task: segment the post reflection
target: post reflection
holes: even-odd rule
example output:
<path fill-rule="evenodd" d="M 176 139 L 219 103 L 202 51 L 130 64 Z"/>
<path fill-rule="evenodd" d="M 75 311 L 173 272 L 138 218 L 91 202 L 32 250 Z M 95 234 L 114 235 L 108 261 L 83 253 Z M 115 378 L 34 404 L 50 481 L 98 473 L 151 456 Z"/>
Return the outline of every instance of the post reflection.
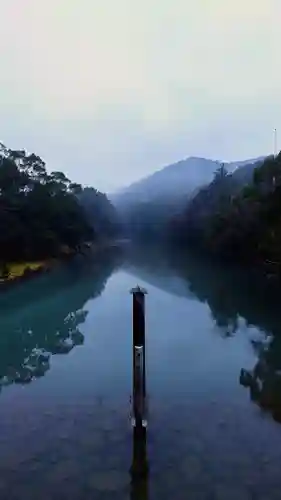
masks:
<path fill-rule="evenodd" d="M 132 462 L 130 473 L 131 475 L 131 492 L 130 496 L 131 500 L 148 500 L 149 496 L 149 470 L 147 454 L 147 431 L 146 427 L 142 426 L 135 426 L 133 429 L 133 439 Z"/>

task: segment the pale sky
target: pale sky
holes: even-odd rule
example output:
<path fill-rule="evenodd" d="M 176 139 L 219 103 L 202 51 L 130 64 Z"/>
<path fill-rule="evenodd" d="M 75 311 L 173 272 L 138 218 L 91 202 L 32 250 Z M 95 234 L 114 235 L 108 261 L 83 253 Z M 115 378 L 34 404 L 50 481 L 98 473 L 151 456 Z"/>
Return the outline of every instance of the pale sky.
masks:
<path fill-rule="evenodd" d="M 279 130 L 281 149 L 281 0 L 0 0 L 0 139 L 9 147 L 28 150 L 40 155 L 50 170 L 63 170 L 72 180 L 108 191 L 121 187 L 166 165 L 190 156 L 197 156 L 225 160 L 240 160 L 273 152 L 273 128 Z"/>

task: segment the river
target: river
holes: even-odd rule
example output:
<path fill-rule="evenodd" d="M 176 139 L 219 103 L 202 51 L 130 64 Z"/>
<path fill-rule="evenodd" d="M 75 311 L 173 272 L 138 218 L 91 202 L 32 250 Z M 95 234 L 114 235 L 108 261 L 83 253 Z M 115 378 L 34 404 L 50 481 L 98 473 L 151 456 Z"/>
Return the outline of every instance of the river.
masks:
<path fill-rule="evenodd" d="M 278 370 L 281 366 L 281 311 L 277 301 L 270 298 L 263 290 L 253 286 L 238 272 L 222 269 L 195 256 L 166 256 L 157 249 L 130 250 L 123 256 L 105 252 L 92 263 L 85 261 L 74 263 L 11 289 L 0 296 L 0 374 L 1 382 L 0 405 L 0 499 L 59 499 L 203 500 L 272 500 L 281 498 L 281 384 Z M 149 474 L 146 480 L 131 485 L 130 469 L 133 445 L 130 417 L 131 405 L 131 301 L 130 288 L 137 284 L 146 287 L 147 382 L 148 402 L 147 454 Z M 239 383 L 241 367 L 250 370 L 260 365 L 264 384 L 258 393 Z"/>

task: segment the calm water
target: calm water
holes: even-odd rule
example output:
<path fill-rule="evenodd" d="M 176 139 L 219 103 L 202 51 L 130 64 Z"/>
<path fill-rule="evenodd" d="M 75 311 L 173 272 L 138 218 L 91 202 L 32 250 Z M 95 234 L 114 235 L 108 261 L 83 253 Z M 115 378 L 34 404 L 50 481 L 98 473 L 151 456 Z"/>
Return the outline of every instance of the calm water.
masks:
<path fill-rule="evenodd" d="M 281 314 L 279 305 L 237 273 L 219 269 L 197 258 L 174 256 L 170 262 L 155 250 L 142 249 L 123 258 L 105 254 L 93 263 L 78 263 L 70 268 L 61 269 L 0 295 L 0 372 L 1 382 L 0 405 L 0 499 L 68 499 L 143 499 L 273 500 L 281 498 L 281 381 Z M 128 290 L 137 283 L 146 287 L 148 405 L 147 458 L 150 467 L 147 481 L 131 484 L 130 470 L 133 445 L 130 421 L 131 371 L 131 297 Z M 261 382 L 259 391 L 251 391 L 239 384 L 240 368 L 252 369 L 256 366 L 259 370 Z"/>

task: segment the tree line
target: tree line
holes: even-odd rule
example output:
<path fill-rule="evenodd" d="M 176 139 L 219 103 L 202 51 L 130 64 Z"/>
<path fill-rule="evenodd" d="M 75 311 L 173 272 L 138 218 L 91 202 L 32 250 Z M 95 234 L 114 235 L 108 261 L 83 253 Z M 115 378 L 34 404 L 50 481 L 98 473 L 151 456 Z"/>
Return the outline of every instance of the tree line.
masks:
<path fill-rule="evenodd" d="M 131 238 L 140 241 L 146 241 L 165 242 L 182 248 L 191 247 L 216 257 L 220 260 L 227 260 L 258 270 L 273 282 L 281 281 L 281 152 L 276 156 L 270 156 L 240 167 L 230 174 L 222 163 L 214 173 L 213 180 L 199 189 L 191 196 L 187 194 L 185 202 L 172 205 L 163 195 L 163 199 L 144 203 L 136 203 L 124 218 L 124 225 Z"/>
<path fill-rule="evenodd" d="M 80 246 L 85 242 L 97 241 L 101 237 L 112 237 L 116 230 L 116 217 L 114 209 L 105 194 L 101 193 L 93 188 L 84 188 L 79 184 L 71 181 L 63 172 L 57 171 L 49 173 L 43 160 L 34 153 L 29 154 L 24 150 L 12 150 L 0 143 L 0 259 L 2 263 L 14 261 L 28 261 L 56 257 L 66 251 L 74 252 L 79 250 Z"/>
<path fill-rule="evenodd" d="M 276 157 L 270 156 L 254 168 L 251 180 L 241 188 L 234 175 L 227 173 L 223 166 L 218 169 L 211 184 L 203 187 L 187 205 L 185 209 L 170 225 L 170 234 L 178 243 L 189 244 L 208 252 L 217 257 L 233 261 L 262 270 L 270 278 L 280 280 L 281 276 L 281 151 Z"/>

